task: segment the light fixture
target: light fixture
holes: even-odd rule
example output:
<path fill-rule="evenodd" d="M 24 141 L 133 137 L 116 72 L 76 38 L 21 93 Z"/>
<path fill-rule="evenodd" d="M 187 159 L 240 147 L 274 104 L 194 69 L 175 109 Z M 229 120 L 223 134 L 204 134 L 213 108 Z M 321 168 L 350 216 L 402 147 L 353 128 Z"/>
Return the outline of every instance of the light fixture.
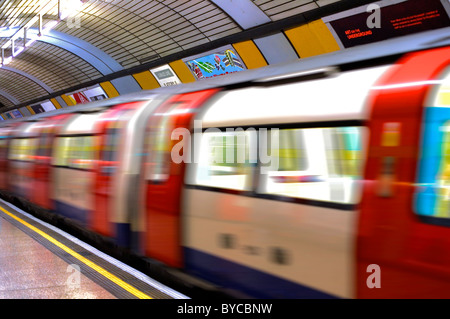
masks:
<path fill-rule="evenodd" d="M 2 33 L 8 34 L 8 39 L 1 47 L 1 67 L 11 62 L 13 58 L 17 56 L 24 51 L 43 35 L 47 34 L 64 19 L 72 16 L 79 12 L 82 6 L 85 1 L 79 0 L 54 0 L 48 2 L 34 14 L 34 15 L 28 22 L 21 26 L 16 30 L 12 28 L 0 28 L 0 38 Z M 57 18 L 44 24 L 43 21 L 43 16 L 55 10 L 55 6 L 57 9 Z M 38 32 L 29 32 L 32 27 L 37 24 L 38 28 Z M 9 48 L 11 52 L 11 56 L 6 56 L 6 53 Z"/>

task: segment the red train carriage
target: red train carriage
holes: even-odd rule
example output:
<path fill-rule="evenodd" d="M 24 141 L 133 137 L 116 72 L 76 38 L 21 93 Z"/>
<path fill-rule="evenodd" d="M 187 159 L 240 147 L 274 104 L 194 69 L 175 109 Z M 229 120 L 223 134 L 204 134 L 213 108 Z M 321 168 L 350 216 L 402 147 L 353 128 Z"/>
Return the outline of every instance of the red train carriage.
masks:
<path fill-rule="evenodd" d="M 135 102 L 120 104 L 110 109 L 96 122 L 96 126 L 99 133 L 98 148 L 98 159 L 94 167 L 95 175 L 95 180 L 93 189 L 95 200 L 94 209 L 91 221 L 91 226 L 93 230 L 101 234 L 112 238 L 116 232 L 111 222 L 112 212 L 114 208 L 113 200 L 119 190 L 114 183 L 114 177 L 117 172 L 120 165 L 119 160 L 119 154 L 122 149 L 123 152 L 123 143 L 127 143 L 131 137 L 126 138 L 122 137 L 133 112 L 146 105 L 148 101 Z"/>
<path fill-rule="evenodd" d="M 13 129 L 10 139 L 10 144 L 8 156 L 10 163 L 8 177 L 9 175 L 9 189 L 17 196 L 27 198 L 31 198 L 34 165 L 35 159 L 34 157 L 37 146 L 39 130 L 37 127 L 38 123 L 36 122 L 25 122 Z"/>
<path fill-rule="evenodd" d="M 325 68 L 329 63 L 328 57 L 311 58 L 302 62 L 234 74 L 221 81 L 216 80 L 112 99 L 84 114 L 61 110 L 31 118 L 39 122 L 5 121 L 0 129 L 0 188 L 81 222 L 87 229 L 116 239 L 118 244 L 135 248 L 144 247 L 147 256 L 227 288 L 233 288 L 257 297 L 272 298 L 324 297 L 369 298 L 450 297 L 450 50 L 449 46 L 407 54 L 395 65 L 352 64 L 351 49 L 332 54 L 341 68 Z M 227 152 L 244 148 L 246 155 L 262 148 L 260 133 L 267 129 L 279 129 L 278 167 L 265 164 L 272 154 L 256 152 L 256 161 L 228 162 Z M 196 120 L 201 121 L 205 131 L 191 131 Z M 193 133 L 190 143 L 182 132 Z M 239 136 L 239 127 L 247 131 Z M 184 153 L 193 147 L 190 157 Z M 372 55 L 371 46 L 364 52 Z"/>
<path fill-rule="evenodd" d="M 185 166 L 184 162 L 175 163 L 171 158 L 171 152 L 174 145 L 178 142 L 177 137 L 172 137 L 174 130 L 182 128 L 190 129 L 192 125 L 192 120 L 202 104 L 216 93 L 219 89 L 211 89 L 203 91 L 194 92 L 176 95 L 160 106 L 149 120 L 146 134 L 148 139 L 146 144 L 149 155 L 144 167 L 145 177 L 145 204 L 146 212 L 145 217 L 146 223 L 145 232 L 145 251 L 147 255 L 175 267 L 183 266 L 182 260 L 181 241 L 182 236 L 181 203 L 181 191 L 184 179 Z"/>
<path fill-rule="evenodd" d="M 51 162 L 54 139 L 63 125 L 73 114 L 68 113 L 54 116 L 43 120 L 36 125 L 35 128 L 38 139 L 34 153 L 34 164 L 33 171 L 32 190 L 29 195 L 30 200 L 43 208 L 52 210 L 54 208 L 50 191 L 51 187 Z"/>
<path fill-rule="evenodd" d="M 11 123 L 4 126 L 0 128 L 0 189 L 9 190 L 8 180 L 9 180 L 8 174 L 10 170 L 9 169 L 11 163 L 8 158 L 9 149 L 10 145 L 10 141 L 11 135 L 14 130 L 14 128 L 22 124 L 22 122 L 14 122 L 16 123 Z"/>
<path fill-rule="evenodd" d="M 450 47 L 408 54 L 386 74 L 371 92 L 371 103 L 372 111 L 368 126 L 370 132 L 369 149 L 364 174 L 364 188 L 359 217 L 357 244 L 357 298 L 415 298 L 450 298 L 450 256 L 449 199 L 447 194 L 448 172 L 445 167 L 449 162 L 448 136 L 447 129 L 450 118 L 450 76 Z M 367 267 L 373 263 L 380 267 L 380 289 L 373 288 L 376 278 L 368 284 L 367 279 L 371 273 Z"/>
<path fill-rule="evenodd" d="M 143 205 L 143 201 L 139 187 L 142 161 L 144 157 L 144 138 L 145 126 L 149 117 L 162 102 L 167 99 L 167 94 L 153 95 L 147 94 L 144 100 L 119 105 L 114 109 L 114 114 L 107 113 L 102 120 L 103 124 L 103 139 L 100 145 L 102 150 L 100 157 L 102 166 L 96 172 L 96 198 L 103 196 L 100 192 L 99 185 L 109 192 L 103 200 L 106 205 L 103 209 L 103 213 L 97 208 L 95 215 L 102 215 L 103 229 L 107 228 L 106 223 L 112 228 L 110 233 L 119 245 L 138 250 L 142 250 L 142 238 L 144 224 L 141 220 Z M 110 116 L 117 117 L 111 120 Z"/>

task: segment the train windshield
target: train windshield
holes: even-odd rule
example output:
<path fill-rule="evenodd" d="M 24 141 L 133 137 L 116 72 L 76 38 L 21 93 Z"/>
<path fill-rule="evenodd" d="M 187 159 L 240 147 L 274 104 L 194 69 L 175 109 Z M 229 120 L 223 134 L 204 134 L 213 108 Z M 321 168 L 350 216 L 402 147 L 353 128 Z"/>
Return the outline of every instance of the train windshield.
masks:
<path fill-rule="evenodd" d="M 422 143 L 420 152 L 421 156 L 419 163 L 417 186 L 415 194 L 414 210 L 419 215 L 431 222 L 450 226 L 450 114 L 450 68 L 447 68 L 441 77 L 439 84 L 433 87 L 430 91 L 430 96 L 424 110 L 422 138 Z"/>

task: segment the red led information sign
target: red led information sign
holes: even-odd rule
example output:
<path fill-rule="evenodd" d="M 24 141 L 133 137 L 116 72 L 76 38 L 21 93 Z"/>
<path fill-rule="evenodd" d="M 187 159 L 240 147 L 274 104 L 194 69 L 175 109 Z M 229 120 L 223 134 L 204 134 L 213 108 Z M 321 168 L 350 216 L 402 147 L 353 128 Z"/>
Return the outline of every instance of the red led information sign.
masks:
<path fill-rule="evenodd" d="M 442 4 L 439 0 L 410 0 L 396 4 L 379 8 L 379 12 L 372 11 L 360 13 L 335 20 L 329 22 L 332 27 L 335 31 L 345 48 L 352 47 L 358 45 L 365 44 L 424 31 L 442 28 L 450 26 L 450 19 Z"/>

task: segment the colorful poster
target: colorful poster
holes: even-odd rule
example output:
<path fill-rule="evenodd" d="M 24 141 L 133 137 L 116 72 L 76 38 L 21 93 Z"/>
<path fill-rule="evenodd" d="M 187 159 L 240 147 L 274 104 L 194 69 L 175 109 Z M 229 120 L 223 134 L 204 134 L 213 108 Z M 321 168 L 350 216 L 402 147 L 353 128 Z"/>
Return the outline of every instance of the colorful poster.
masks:
<path fill-rule="evenodd" d="M 72 100 L 75 104 L 83 104 L 88 103 L 92 101 L 96 101 L 104 99 L 108 98 L 107 97 L 107 96 L 103 89 L 98 85 L 96 86 L 90 87 L 77 92 L 71 93 L 68 95 Z"/>
<path fill-rule="evenodd" d="M 220 49 L 207 55 L 184 59 L 183 60 L 191 71 L 195 78 L 198 80 L 220 76 L 241 71 L 246 69 L 245 65 L 242 61 L 239 56 L 233 48 L 230 45 L 229 47 Z"/>
<path fill-rule="evenodd" d="M 16 109 L 14 110 L 4 113 L 7 117 L 9 119 L 21 118 L 23 117 L 19 110 Z"/>
<path fill-rule="evenodd" d="M 41 104 L 36 104 L 38 105 L 32 105 L 31 107 L 35 113 L 36 114 L 45 112 L 45 111 Z"/>
<path fill-rule="evenodd" d="M 31 105 L 31 108 L 36 114 L 44 112 L 51 111 L 56 109 L 52 102 L 48 100 L 39 104 Z"/>
<path fill-rule="evenodd" d="M 50 101 L 46 101 L 40 104 L 42 108 L 43 108 L 45 112 L 54 110 L 56 109 L 52 102 Z"/>
<path fill-rule="evenodd" d="M 23 116 L 20 111 L 16 109 L 17 110 L 13 110 L 12 113 L 14 117 L 15 118 L 19 118 L 23 117 Z"/>
<path fill-rule="evenodd" d="M 88 98 L 85 94 L 84 92 L 77 92 L 73 94 L 73 98 L 74 98 L 77 104 L 83 104 L 88 103 L 90 102 Z"/>
<path fill-rule="evenodd" d="M 107 98 L 107 94 L 104 91 L 100 85 L 96 85 L 98 86 L 91 87 L 83 91 L 84 95 L 90 100 L 88 101 L 96 101 L 100 100 L 105 99 Z"/>

